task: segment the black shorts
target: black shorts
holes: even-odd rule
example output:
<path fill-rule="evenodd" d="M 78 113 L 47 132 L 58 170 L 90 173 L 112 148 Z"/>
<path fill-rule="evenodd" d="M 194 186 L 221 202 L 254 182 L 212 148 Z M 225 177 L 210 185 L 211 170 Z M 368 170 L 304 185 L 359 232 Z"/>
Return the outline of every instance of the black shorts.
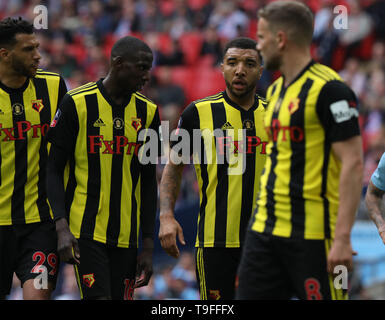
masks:
<path fill-rule="evenodd" d="M 230 300 L 235 298 L 235 291 L 237 271 L 241 255 L 241 248 L 196 248 L 195 254 L 196 262 L 196 275 L 199 286 L 200 296 L 201 300 Z"/>
<path fill-rule="evenodd" d="M 116 300 L 132 300 L 133 296 L 136 272 L 137 258 L 137 248 L 124 248 L 112 247 L 96 241 L 87 239 L 78 239 L 80 254 L 80 265 L 75 267 L 75 272 L 80 293 L 82 300 L 93 299 L 104 297 Z"/>
<path fill-rule="evenodd" d="M 8 295 L 12 286 L 13 272 L 20 279 L 22 287 L 26 280 L 36 279 L 36 288 L 40 288 L 45 289 L 49 281 L 55 288 L 58 272 L 58 268 L 59 264 L 57 250 L 57 237 L 54 223 L 50 221 L 34 223 L 29 224 L 8 226 L 0 226 L 0 295 Z"/>
<path fill-rule="evenodd" d="M 347 300 L 347 288 L 336 289 L 333 278 L 327 271 L 327 257 L 331 244 L 331 240 L 308 240 L 284 238 L 261 234 L 249 230 L 247 233 L 243 252 L 238 273 L 239 277 L 239 284 L 237 289 L 236 298 L 242 300 L 267 299 L 290 299 L 294 298 L 312 300 Z"/>

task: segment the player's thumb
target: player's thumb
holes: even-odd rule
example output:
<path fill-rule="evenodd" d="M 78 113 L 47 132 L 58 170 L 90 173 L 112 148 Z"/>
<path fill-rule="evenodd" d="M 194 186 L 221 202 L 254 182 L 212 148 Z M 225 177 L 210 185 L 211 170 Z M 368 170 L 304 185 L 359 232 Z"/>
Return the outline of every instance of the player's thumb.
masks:
<path fill-rule="evenodd" d="M 182 228 L 180 228 L 182 227 L 178 228 L 178 238 L 181 244 L 183 245 L 187 244 L 185 242 Z"/>

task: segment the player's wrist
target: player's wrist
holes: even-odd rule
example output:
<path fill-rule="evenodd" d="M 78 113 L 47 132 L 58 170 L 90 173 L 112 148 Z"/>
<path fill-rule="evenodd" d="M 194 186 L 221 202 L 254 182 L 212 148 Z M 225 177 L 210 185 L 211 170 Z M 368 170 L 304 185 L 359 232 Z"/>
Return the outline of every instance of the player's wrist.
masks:
<path fill-rule="evenodd" d="M 175 219 L 174 214 L 175 213 L 171 210 L 166 210 L 168 211 L 162 211 L 161 210 L 160 215 L 159 217 L 161 221 L 164 220 L 171 219 Z"/>

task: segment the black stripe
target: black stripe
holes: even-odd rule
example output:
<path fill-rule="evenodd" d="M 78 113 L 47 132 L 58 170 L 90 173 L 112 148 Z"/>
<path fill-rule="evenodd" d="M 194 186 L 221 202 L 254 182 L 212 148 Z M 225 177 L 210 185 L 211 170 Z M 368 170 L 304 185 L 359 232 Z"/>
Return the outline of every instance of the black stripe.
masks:
<path fill-rule="evenodd" d="M 38 194 L 37 205 L 39 210 L 40 218 L 43 221 L 50 218 L 48 203 L 47 202 L 45 178 L 46 176 L 46 167 L 48 156 L 47 145 L 47 141 L 44 139 L 42 139 L 40 148 L 39 153 L 39 167 L 38 190 Z M 40 121 L 42 134 L 45 134 L 49 127 L 52 118 L 51 115 L 51 103 L 49 97 L 47 80 L 42 78 L 34 78 L 33 80 L 36 90 L 36 97 L 38 100 L 41 99 L 44 106 L 40 113 Z"/>
<path fill-rule="evenodd" d="M 322 177 L 321 198 L 323 199 L 324 213 L 324 237 L 327 239 L 331 239 L 330 221 L 329 202 L 326 194 L 327 190 L 327 184 L 328 170 L 331 147 L 330 143 L 325 139 L 324 146 L 324 156 L 322 170 Z"/>
<path fill-rule="evenodd" d="M 241 214 L 239 237 L 241 244 L 242 244 L 245 238 L 246 231 L 249 220 L 252 213 L 253 201 L 255 178 L 256 147 L 252 148 L 252 153 L 247 153 L 249 140 L 252 144 L 256 143 L 255 139 L 257 139 L 256 134 L 256 130 L 254 120 L 254 112 L 250 110 L 246 112 L 241 112 L 242 124 L 247 120 L 251 120 L 254 125 L 251 129 L 246 129 L 246 143 L 244 146 L 244 156 L 246 156 L 246 169 L 242 176 L 242 191 L 241 195 L 242 199 Z"/>
<path fill-rule="evenodd" d="M 217 247 L 225 246 L 226 240 L 227 219 L 228 187 L 228 165 L 226 157 L 227 148 L 224 148 L 224 155 L 220 155 L 220 148 L 216 147 L 217 161 L 217 171 L 216 204 L 215 227 L 214 242 L 214 246 Z M 219 103 L 211 103 L 212 116 L 213 120 L 213 129 L 221 129 L 223 125 L 227 122 L 225 108 L 223 102 Z M 218 141 L 216 136 L 215 142 L 217 147 Z M 226 135 L 226 131 L 224 131 L 224 138 Z M 221 165 L 220 160 L 224 159 L 223 160 Z"/>
<path fill-rule="evenodd" d="M 65 196 L 66 210 L 67 213 L 70 212 L 70 208 L 74 198 L 74 194 L 77 184 L 75 174 L 75 162 L 74 155 L 69 161 L 69 178 L 67 183 Z"/>
<path fill-rule="evenodd" d="M 94 153 L 90 153 L 90 137 L 100 135 L 100 127 L 94 127 L 93 124 L 99 117 L 99 109 L 96 92 L 95 94 L 85 96 L 86 107 L 87 111 L 87 145 L 88 167 L 87 198 L 81 226 L 81 235 L 89 236 L 93 237 L 95 227 L 96 219 L 98 212 L 100 197 L 101 182 L 100 163 L 100 154 L 98 148 L 95 146 L 96 152 Z"/>
<path fill-rule="evenodd" d="M 28 139 L 26 134 L 19 137 L 19 133 L 17 129 L 18 125 L 21 121 L 26 121 L 25 110 L 23 99 L 23 91 L 14 91 L 10 95 L 12 109 L 13 127 L 14 129 L 12 133 L 15 139 L 14 143 L 15 147 L 15 161 L 14 184 L 14 189 L 11 200 L 11 207 L 12 223 L 25 223 L 25 212 L 24 208 L 25 198 L 25 185 L 27 181 L 28 144 Z M 14 107 L 16 103 L 22 105 L 22 112 L 15 114 L 15 109 Z M 25 125 L 21 127 L 25 130 Z M 8 143 L 12 143 L 10 140 Z"/>
<path fill-rule="evenodd" d="M 305 200 L 303 196 L 304 178 L 305 172 L 306 150 L 305 145 L 306 141 L 305 136 L 305 113 L 306 99 L 310 89 L 314 81 L 308 78 L 303 85 L 298 96 L 299 100 L 299 108 L 290 116 L 290 131 L 285 133 L 290 135 L 291 147 L 292 153 L 290 162 L 291 164 L 290 172 L 289 195 L 291 202 L 291 220 L 292 226 L 291 237 L 303 239 L 305 230 Z"/>
<path fill-rule="evenodd" d="M 114 153 L 112 156 L 111 181 L 110 192 L 110 199 L 109 208 L 110 212 L 107 229 L 107 243 L 113 246 L 117 246 L 119 238 L 121 222 L 121 202 L 122 180 L 123 180 L 122 173 L 123 164 L 124 152 L 117 154 L 117 150 L 115 150 L 116 144 L 114 144 Z M 124 108 L 112 107 L 112 119 L 119 118 L 124 121 Z M 124 125 L 121 129 L 116 129 L 114 125 L 113 131 L 113 135 L 114 141 L 117 136 L 124 136 Z"/>

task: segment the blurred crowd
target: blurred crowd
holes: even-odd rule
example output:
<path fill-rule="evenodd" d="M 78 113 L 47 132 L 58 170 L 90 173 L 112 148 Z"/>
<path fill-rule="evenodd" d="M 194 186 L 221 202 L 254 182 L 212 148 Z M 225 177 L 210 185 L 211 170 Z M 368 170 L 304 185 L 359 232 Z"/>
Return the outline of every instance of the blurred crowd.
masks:
<path fill-rule="evenodd" d="M 118 38 L 127 35 L 132 35 L 145 40 L 154 51 L 154 59 L 151 81 L 142 92 L 159 105 L 162 120 L 169 120 L 170 130 L 176 127 L 180 113 L 192 101 L 223 90 L 225 85 L 219 67 L 225 42 L 235 37 L 244 36 L 255 38 L 257 26 L 257 10 L 271 0 L 45 0 L 0 0 L 0 19 L 9 16 L 21 16 L 31 21 L 39 14 L 33 9 L 42 4 L 48 9 L 48 28 L 37 30 L 42 57 L 41 68 L 62 74 L 70 89 L 105 76 L 109 65 L 110 48 Z M 352 88 L 359 99 L 360 123 L 364 140 L 365 174 L 363 183 L 365 188 L 385 148 L 385 0 L 304 0 L 315 14 L 315 26 L 312 52 L 315 59 L 335 69 Z M 192 254 L 186 251 L 179 260 L 171 264 L 155 266 L 156 271 L 149 286 L 136 291 L 136 297 L 140 299 L 196 299 L 198 293 L 195 282 L 195 268 Z M 199 197 L 195 174 L 191 166 L 186 166 L 178 206 L 198 201 Z M 63 279 L 60 284 L 56 299 L 79 299 L 73 271 L 70 265 L 62 268 Z M 264 95 L 268 86 L 279 74 L 264 72 L 257 89 L 259 94 Z M 18 298 L 18 291 L 14 290 L 12 298 Z M 345 12 L 349 20 L 343 20 Z M 163 169 L 159 166 L 159 178 Z"/>

